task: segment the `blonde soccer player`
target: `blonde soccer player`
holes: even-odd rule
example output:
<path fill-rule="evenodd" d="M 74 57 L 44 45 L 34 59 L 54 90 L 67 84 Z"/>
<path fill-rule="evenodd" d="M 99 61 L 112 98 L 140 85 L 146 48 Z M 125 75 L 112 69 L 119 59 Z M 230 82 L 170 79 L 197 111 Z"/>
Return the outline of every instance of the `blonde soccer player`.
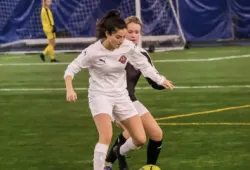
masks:
<path fill-rule="evenodd" d="M 129 62 L 126 67 L 127 77 L 127 89 L 129 93 L 129 96 L 140 116 L 145 131 L 150 137 L 147 149 L 147 159 L 146 164 L 156 165 L 162 146 L 162 141 L 163 133 L 160 127 L 154 118 L 145 106 L 139 101 L 137 99 L 135 95 L 135 88 L 139 79 L 142 74 L 140 70 L 134 68 Z M 130 40 L 136 45 L 138 45 L 142 30 L 142 21 L 135 16 L 131 16 L 127 18 L 126 17 L 125 21 L 127 25 L 127 30 L 126 39 Z M 117 158 L 113 151 L 113 148 L 126 142 L 126 141 L 130 136 L 127 130 L 125 128 L 122 134 L 120 134 L 113 145 L 106 159 L 106 163 L 105 170 L 112 170 L 112 166 Z M 149 78 L 146 78 L 149 84 L 155 89 L 160 90 L 165 89 L 164 87 L 159 85 L 155 82 Z M 152 66 L 152 62 L 147 51 L 142 48 L 138 47 L 143 55 Z M 116 122 L 120 127 L 119 122 Z"/>
<path fill-rule="evenodd" d="M 163 86 L 166 88 L 174 88 L 171 82 L 161 75 L 155 69 L 140 52 L 138 48 L 132 42 L 125 39 L 127 28 L 125 21 L 120 17 L 120 12 L 116 10 L 112 10 L 105 15 L 97 24 L 97 37 L 98 41 L 86 48 L 67 68 L 64 75 L 66 87 L 66 99 L 70 102 L 75 102 L 77 99 L 77 95 L 73 88 L 72 82 L 74 75 L 78 73 L 81 69 L 88 69 L 90 76 L 88 94 L 89 105 L 99 136 L 99 138 L 94 150 L 94 160 L 93 164 L 94 170 L 103 170 L 105 165 L 105 158 L 113 135 L 111 118 L 112 116 L 126 128 L 131 136 L 123 145 L 119 146 L 115 149 L 116 155 L 119 161 L 119 170 L 129 170 L 128 165 L 125 158 L 125 154 L 134 149 L 136 149 L 146 142 L 146 135 L 139 115 L 128 95 L 126 79 L 126 72 L 125 68 L 128 61 L 136 68 L 140 70 L 144 76 L 150 78 L 158 84 Z"/>
<path fill-rule="evenodd" d="M 48 53 L 51 62 L 57 62 L 59 61 L 55 59 L 54 52 L 55 43 L 56 35 L 56 28 L 54 22 L 53 15 L 50 9 L 51 4 L 51 0 L 43 0 L 43 2 L 41 12 L 41 18 L 43 29 L 44 32 L 48 40 L 48 44 L 46 48 L 44 50 L 40 56 L 41 60 L 45 62 L 45 57 Z"/>

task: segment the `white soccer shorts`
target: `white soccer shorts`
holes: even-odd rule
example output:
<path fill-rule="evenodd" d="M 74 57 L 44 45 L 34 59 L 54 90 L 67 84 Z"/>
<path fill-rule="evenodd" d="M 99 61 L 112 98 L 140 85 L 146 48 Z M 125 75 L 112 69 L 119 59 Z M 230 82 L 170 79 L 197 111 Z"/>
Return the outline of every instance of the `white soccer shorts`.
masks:
<path fill-rule="evenodd" d="M 148 112 L 149 112 L 147 108 L 139 101 L 138 100 L 133 102 L 134 106 L 139 114 L 141 116 Z"/>
<path fill-rule="evenodd" d="M 122 95 L 119 97 L 115 97 L 103 95 L 97 94 L 99 95 L 90 95 L 89 98 L 89 106 L 93 117 L 99 114 L 104 113 L 108 114 L 111 118 L 116 120 L 118 121 L 122 121 L 127 119 L 133 116 L 138 114 L 138 113 L 128 95 L 129 94 Z"/>
<path fill-rule="evenodd" d="M 139 101 L 137 100 L 138 101 L 134 101 L 133 104 L 139 115 L 140 116 L 144 115 L 144 114 L 149 112 L 147 108 Z M 112 122 L 116 122 L 114 121 L 118 122 L 119 122 L 119 121 L 115 119 L 113 115 L 111 115 L 111 118 Z"/>

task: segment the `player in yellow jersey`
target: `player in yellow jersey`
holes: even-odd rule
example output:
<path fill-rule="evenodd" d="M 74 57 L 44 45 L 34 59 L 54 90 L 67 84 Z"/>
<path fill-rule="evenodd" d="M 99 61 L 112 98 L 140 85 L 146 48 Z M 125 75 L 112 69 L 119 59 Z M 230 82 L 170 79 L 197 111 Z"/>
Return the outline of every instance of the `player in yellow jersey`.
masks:
<path fill-rule="evenodd" d="M 50 9 L 51 4 L 51 0 L 43 0 L 43 6 L 41 10 L 41 19 L 44 33 L 45 33 L 49 42 L 48 41 L 48 45 L 44 50 L 42 54 L 40 54 L 40 58 L 45 62 L 45 55 L 47 55 L 47 53 L 50 57 L 50 61 L 53 62 L 57 62 L 59 61 L 54 58 L 54 50 L 56 34 L 56 28 L 54 24 L 54 21 L 52 13 Z"/>

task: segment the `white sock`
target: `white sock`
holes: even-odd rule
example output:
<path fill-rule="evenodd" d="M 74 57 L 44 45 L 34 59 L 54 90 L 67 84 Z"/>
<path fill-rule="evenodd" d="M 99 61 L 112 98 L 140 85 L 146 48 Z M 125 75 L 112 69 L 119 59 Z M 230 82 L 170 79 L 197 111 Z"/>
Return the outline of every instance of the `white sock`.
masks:
<path fill-rule="evenodd" d="M 94 170 L 103 170 L 105 165 L 105 161 L 108 149 L 108 146 L 104 144 L 97 143 L 95 147 L 94 154 Z"/>
<path fill-rule="evenodd" d="M 130 138 L 127 140 L 126 141 L 120 148 L 120 153 L 121 155 L 125 155 L 127 153 L 132 150 L 134 150 L 140 148 L 136 146 L 133 142 L 132 138 Z"/>

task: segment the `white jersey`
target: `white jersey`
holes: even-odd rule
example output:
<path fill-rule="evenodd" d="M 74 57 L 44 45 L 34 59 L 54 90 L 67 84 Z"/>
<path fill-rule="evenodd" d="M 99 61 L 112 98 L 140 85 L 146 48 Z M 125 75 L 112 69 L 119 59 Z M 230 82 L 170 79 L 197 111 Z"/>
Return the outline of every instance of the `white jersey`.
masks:
<path fill-rule="evenodd" d="M 134 45 L 133 42 L 126 40 L 124 42 L 119 48 L 112 51 L 105 49 L 100 40 L 86 48 L 71 64 L 69 64 L 65 72 L 64 78 L 67 76 L 72 76 L 72 77 L 82 69 L 88 68 L 90 76 L 89 83 L 89 94 L 102 94 L 111 96 L 125 94 L 123 93 L 128 93 L 126 89 L 127 85 L 126 78 L 126 72 L 125 68 L 128 61 L 137 69 L 139 69 L 144 76 L 151 79 L 160 85 L 164 82 L 165 78 L 158 74 L 157 70 L 153 67 L 141 53 L 140 48 Z"/>

